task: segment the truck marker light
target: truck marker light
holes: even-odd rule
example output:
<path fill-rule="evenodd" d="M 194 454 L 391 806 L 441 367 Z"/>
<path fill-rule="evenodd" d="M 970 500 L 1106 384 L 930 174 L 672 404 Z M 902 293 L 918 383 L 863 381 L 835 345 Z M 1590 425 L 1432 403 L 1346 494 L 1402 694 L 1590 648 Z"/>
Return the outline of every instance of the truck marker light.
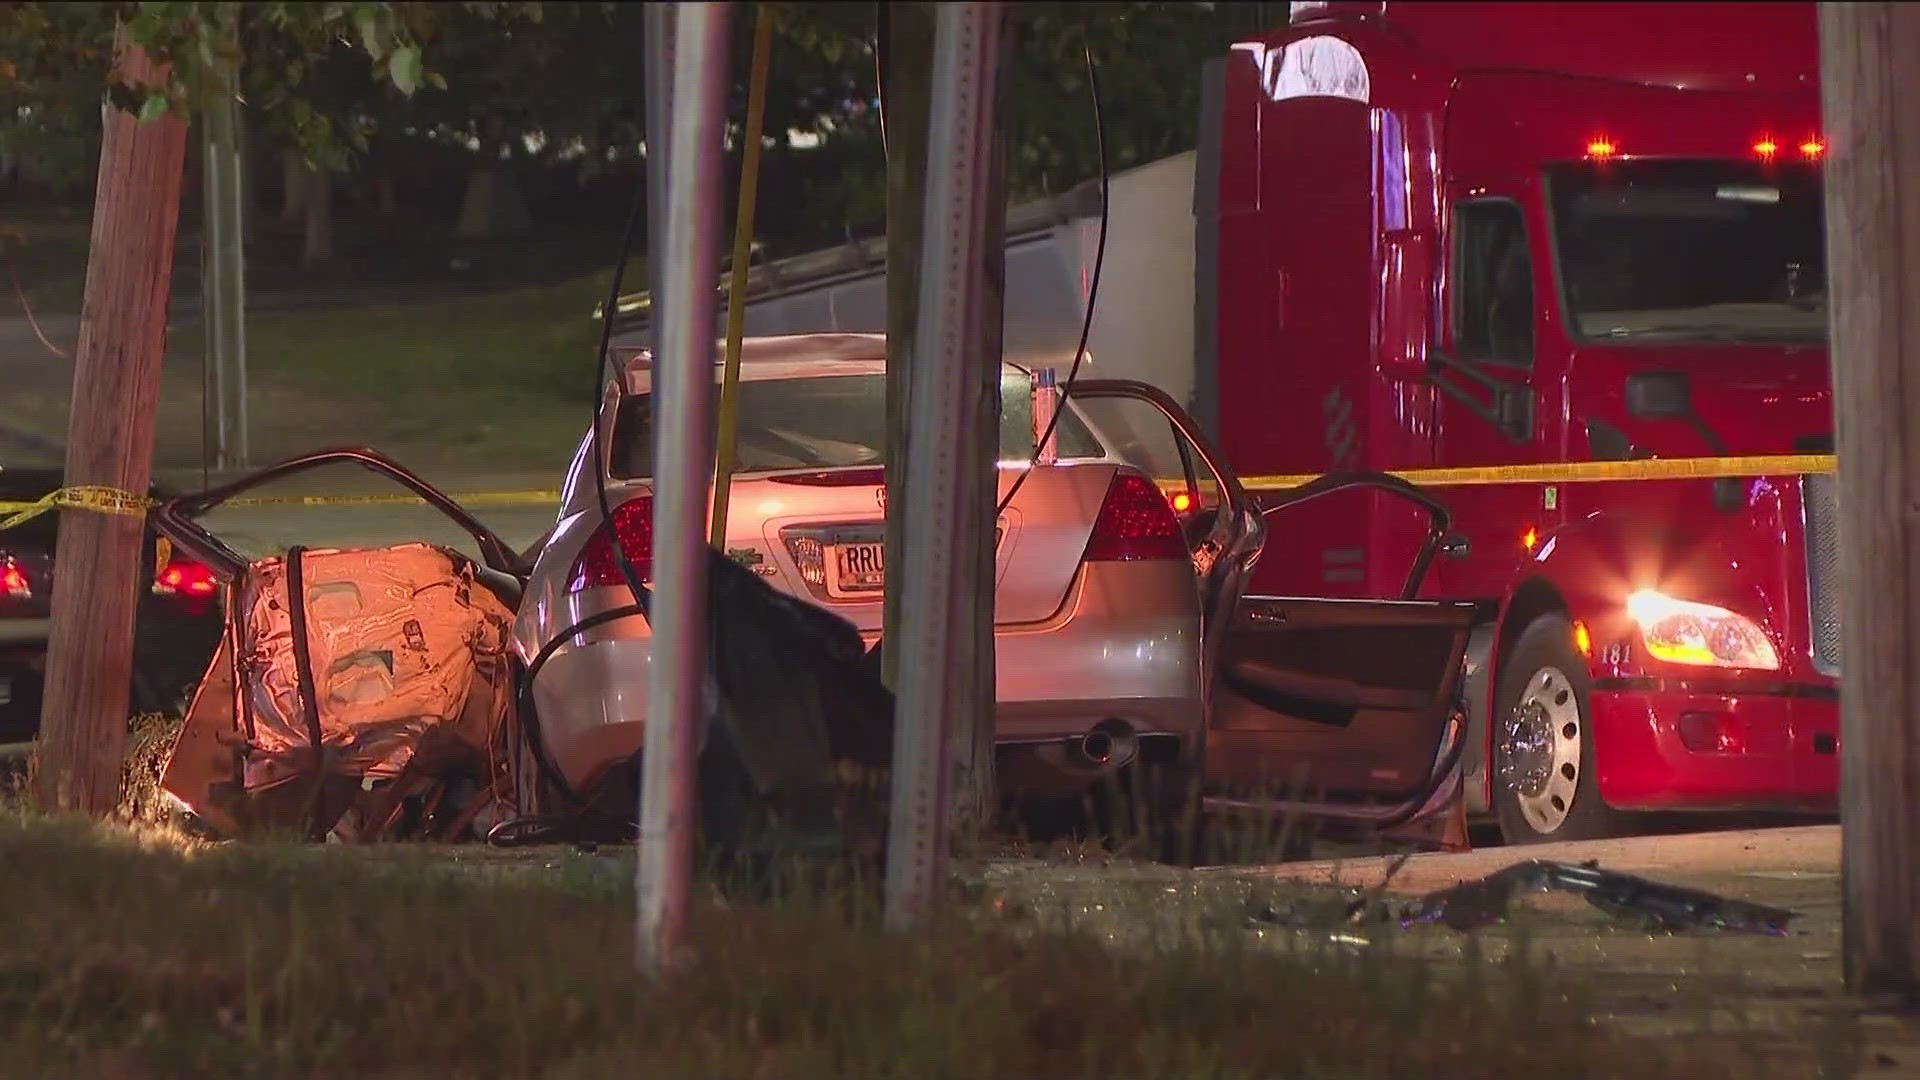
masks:
<path fill-rule="evenodd" d="M 1616 144 L 1608 138 L 1600 137 L 1589 141 L 1586 148 L 1587 157 L 1598 160 L 1604 160 L 1615 156 L 1617 152 Z"/>
<path fill-rule="evenodd" d="M 1582 656 L 1590 658 L 1592 654 L 1592 642 L 1590 632 L 1586 624 L 1576 619 L 1573 624 L 1574 641 L 1576 648 Z"/>
<path fill-rule="evenodd" d="M 1753 149 L 1756 154 L 1764 159 L 1772 159 L 1778 151 L 1778 145 L 1770 138 L 1764 138 L 1754 144 Z"/>
<path fill-rule="evenodd" d="M 1824 143 L 1816 138 L 1810 138 L 1800 144 L 1799 148 L 1803 155 L 1810 159 L 1816 159 L 1824 153 L 1825 147 Z"/>
<path fill-rule="evenodd" d="M 1627 599 L 1627 611 L 1639 627 L 1642 641 L 1651 656 L 1660 661 L 1681 665 L 1764 670 L 1779 670 L 1779 658 L 1763 629 L 1752 620 L 1723 608 L 1676 599 L 1654 590 L 1640 590 Z"/>
<path fill-rule="evenodd" d="M 1529 553 L 1533 553 L 1538 544 L 1539 539 L 1537 531 L 1534 527 L 1528 527 L 1521 538 L 1521 542 L 1524 549 Z"/>

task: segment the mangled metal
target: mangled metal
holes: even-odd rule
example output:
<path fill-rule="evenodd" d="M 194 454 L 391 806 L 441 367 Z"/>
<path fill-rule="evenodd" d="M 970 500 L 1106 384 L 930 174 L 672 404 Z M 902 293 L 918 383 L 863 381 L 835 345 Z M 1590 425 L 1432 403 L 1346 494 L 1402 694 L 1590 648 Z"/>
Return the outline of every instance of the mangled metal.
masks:
<path fill-rule="evenodd" d="M 420 543 L 361 550 L 300 550 L 250 563 L 232 585 L 226 638 L 192 704 L 162 783 L 167 790 L 220 832 L 237 833 L 277 826 L 310 835 L 369 838 L 395 831 L 408 798 L 425 806 L 412 832 L 460 832 L 448 824 L 498 817 L 514 805 L 507 763 L 513 724 L 513 671 L 506 645 L 513 613 L 476 578 L 472 561 L 449 549 Z M 458 794 L 449 818 L 437 814 L 450 794 Z"/>
<path fill-rule="evenodd" d="M 1406 900 L 1389 900 L 1384 896 L 1393 876 L 1406 861 L 1403 856 L 1374 889 L 1310 893 L 1279 904 L 1268 902 L 1247 913 L 1253 923 L 1314 930 L 1334 930 L 1341 927 L 1395 925 L 1405 928 L 1436 924 L 1463 931 L 1488 927 L 1509 917 L 1515 897 L 1546 892 L 1574 893 L 1618 923 L 1664 932 L 1712 929 L 1782 936 L 1799 913 L 1720 896 L 1711 892 L 1657 882 L 1636 875 L 1601 869 L 1596 861 L 1574 864 L 1542 860 L 1521 861 L 1494 873 Z"/>
<path fill-rule="evenodd" d="M 172 542 L 213 568 L 227 598 L 224 636 L 175 738 L 160 781 L 176 807 L 215 836 L 234 837 L 273 831 L 352 842 L 394 838 L 485 838 L 498 843 L 632 836 L 638 760 L 604 771 L 615 781 L 577 791 L 542 750 L 538 716 L 525 689 L 532 669 L 510 650 L 511 621 L 524 589 L 526 562 L 463 509 L 388 458 L 368 449 L 341 449 L 302 456 L 216 489 L 170 501 L 155 511 L 156 525 Z M 711 552 L 709 692 L 700 770 L 702 832 L 710 854 L 842 850 L 861 832 L 874 848 L 885 812 L 878 785 L 845 782 L 845 773 L 885 773 L 892 744 L 893 702 L 851 623 L 788 596 L 717 552 Z M 359 549 L 302 550 L 250 560 L 205 529 L 197 518 L 229 499 L 286 475 L 334 463 L 356 463 L 411 490 L 474 537 L 484 560 L 426 542 Z"/>
<path fill-rule="evenodd" d="M 1662 931 L 1715 929 L 1783 936 L 1797 912 L 1727 898 L 1707 891 L 1666 884 L 1629 874 L 1601 869 L 1597 862 L 1574 864 L 1530 859 L 1492 874 L 1426 895 L 1401 910 L 1398 921 L 1407 926 L 1438 922 L 1455 929 L 1472 929 L 1504 919 L 1516 894 L 1554 891 L 1574 893 L 1616 920 Z"/>

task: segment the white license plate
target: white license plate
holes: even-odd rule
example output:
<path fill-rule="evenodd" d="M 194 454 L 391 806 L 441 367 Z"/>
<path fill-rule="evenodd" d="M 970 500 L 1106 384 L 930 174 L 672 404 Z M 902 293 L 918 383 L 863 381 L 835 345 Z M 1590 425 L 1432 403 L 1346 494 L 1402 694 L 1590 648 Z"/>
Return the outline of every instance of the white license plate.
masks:
<path fill-rule="evenodd" d="M 884 587 L 884 544 L 879 542 L 834 545 L 827 550 L 828 575 L 827 580 L 829 594 L 836 597 L 871 594 L 882 591 Z"/>

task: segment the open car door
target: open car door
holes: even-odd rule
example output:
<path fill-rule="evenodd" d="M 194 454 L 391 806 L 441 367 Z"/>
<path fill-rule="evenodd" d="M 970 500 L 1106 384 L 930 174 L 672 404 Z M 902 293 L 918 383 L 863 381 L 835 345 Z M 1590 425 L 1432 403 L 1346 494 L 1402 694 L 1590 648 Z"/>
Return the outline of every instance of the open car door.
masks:
<path fill-rule="evenodd" d="M 1203 785 L 1209 810 L 1259 809 L 1380 830 L 1394 829 L 1443 811 L 1458 793 L 1460 756 L 1467 736 L 1461 686 L 1472 604 L 1413 600 L 1450 526 L 1445 506 L 1399 478 L 1377 473 L 1335 473 L 1259 501 L 1249 495 L 1194 420 L 1162 391 L 1136 381 L 1104 380 L 1076 383 L 1071 397 L 1104 428 L 1140 431 L 1140 421 L 1122 426 L 1106 415 L 1121 400 L 1152 407 L 1170 430 L 1178 451 L 1135 462 L 1161 478 L 1186 529 L 1202 597 L 1209 704 Z M 1429 531 L 1399 599 L 1367 600 L 1246 595 L 1246 583 L 1265 548 L 1271 517 L 1283 522 L 1285 509 L 1352 487 L 1380 488 L 1420 505 L 1429 516 Z M 1123 436 L 1119 452 L 1137 456 Z"/>
<path fill-rule="evenodd" d="M 161 787 L 222 835 L 239 835 L 262 809 L 317 836 L 334 828 L 360 790 L 371 791 L 375 772 L 401 780 L 385 788 L 366 827 L 382 832 L 394 822 L 411 781 L 440 769 L 474 786 L 473 810 L 433 818 L 448 784 L 430 794 L 425 824 L 459 833 L 494 793 L 494 742 L 512 736 L 512 671 L 503 662 L 511 619 L 525 584 L 525 564 L 504 541 L 451 499 L 377 451 L 356 448 L 318 451 L 271 466 L 218 488 L 169 500 L 152 511 L 153 525 L 176 549 L 210 568 L 227 593 L 227 619 L 221 644 L 192 702 L 163 769 Z M 451 521 L 478 545 L 478 563 L 426 542 L 343 551 L 294 547 L 268 561 L 251 560 L 212 532 L 198 519 L 247 492 L 293 475 L 340 463 L 360 465 L 400 486 Z"/>

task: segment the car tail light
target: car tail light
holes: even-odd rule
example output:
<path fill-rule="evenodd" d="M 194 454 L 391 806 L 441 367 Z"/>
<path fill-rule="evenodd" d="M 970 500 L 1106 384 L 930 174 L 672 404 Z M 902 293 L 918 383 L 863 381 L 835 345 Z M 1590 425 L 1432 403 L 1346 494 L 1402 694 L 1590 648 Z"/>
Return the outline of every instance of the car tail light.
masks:
<path fill-rule="evenodd" d="M 30 581 L 22 565 L 12 555 L 0 555 L 0 594 L 12 599 L 30 599 L 33 595 Z"/>
<path fill-rule="evenodd" d="M 613 509 L 613 525 L 627 558 L 643 583 L 650 580 L 652 555 L 652 518 L 653 500 L 650 495 L 641 495 L 623 503 Z M 574 593 L 593 588 L 625 585 L 611 535 L 604 524 L 589 539 L 575 563 L 569 576 L 568 593 Z"/>
<path fill-rule="evenodd" d="M 1164 494 L 1157 485 L 1140 473 L 1124 469 L 1116 473 L 1108 488 L 1086 551 L 1085 561 L 1188 560 L 1190 556 L 1181 528 Z"/>
<path fill-rule="evenodd" d="M 156 594 L 177 596 L 204 597 L 213 595 L 217 591 L 218 583 L 211 568 L 190 559 L 175 558 L 169 560 L 155 579 L 151 590 Z"/>

